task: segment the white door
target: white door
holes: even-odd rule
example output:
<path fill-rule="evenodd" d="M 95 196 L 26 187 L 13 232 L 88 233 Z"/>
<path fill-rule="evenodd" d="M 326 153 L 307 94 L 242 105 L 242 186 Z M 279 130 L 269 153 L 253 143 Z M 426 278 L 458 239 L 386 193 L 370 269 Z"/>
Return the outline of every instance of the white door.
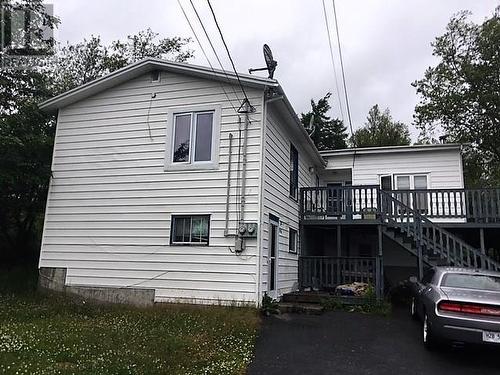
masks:
<path fill-rule="evenodd" d="M 268 264 L 268 279 L 267 284 L 268 286 L 267 291 L 269 296 L 275 300 L 278 296 L 278 277 L 279 243 L 279 218 L 270 215 L 269 225 L 269 229 Z"/>

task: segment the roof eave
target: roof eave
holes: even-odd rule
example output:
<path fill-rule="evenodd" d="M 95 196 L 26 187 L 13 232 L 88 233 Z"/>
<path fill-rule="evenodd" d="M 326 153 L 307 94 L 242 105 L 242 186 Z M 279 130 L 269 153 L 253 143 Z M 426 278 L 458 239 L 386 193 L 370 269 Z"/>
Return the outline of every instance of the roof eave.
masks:
<path fill-rule="evenodd" d="M 315 160 L 316 164 L 324 168 L 327 164 L 326 160 L 322 156 L 301 122 L 281 86 L 277 87 L 279 95 L 281 95 L 281 99 L 288 111 L 290 116 L 293 120 L 300 133 L 301 133 L 306 140 L 308 148 L 312 153 Z"/>

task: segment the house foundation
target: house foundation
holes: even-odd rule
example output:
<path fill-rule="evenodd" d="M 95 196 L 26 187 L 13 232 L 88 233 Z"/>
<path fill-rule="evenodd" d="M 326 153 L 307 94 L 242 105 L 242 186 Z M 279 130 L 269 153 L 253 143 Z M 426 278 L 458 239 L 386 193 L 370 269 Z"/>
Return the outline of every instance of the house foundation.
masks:
<path fill-rule="evenodd" d="M 66 285 L 66 268 L 60 268 L 42 267 L 40 269 L 38 285 L 40 291 L 51 291 L 73 296 L 77 296 L 94 302 L 126 304 L 141 307 L 153 306 L 154 302 L 155 293 L 154 289 L 140 288 L 100 287 L 90 287 Z"/>

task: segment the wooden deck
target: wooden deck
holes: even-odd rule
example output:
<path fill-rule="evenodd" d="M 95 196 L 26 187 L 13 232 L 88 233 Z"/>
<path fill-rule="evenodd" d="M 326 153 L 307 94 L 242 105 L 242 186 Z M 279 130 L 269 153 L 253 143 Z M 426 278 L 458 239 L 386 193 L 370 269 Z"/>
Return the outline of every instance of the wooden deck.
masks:
<path fill-rule="evenodd" d="M 433 222 L 443 224 L 451 224 L 455 226 L 488 227 L 500 227 L 500 189 L 495 187 L 490 189 L 437 189 L 415 190 L 384 190 L 384 193 L 407 206 Z M 302 223 L 345 224 L 375 224 L 380 221 L 383 214 L 388 211 L 394 211 L 394 207 L 383 207 L 381 200 L 381 189 L 376 185 L 354 186 L 307 187 L 301 189 L 300 202 Z"/>

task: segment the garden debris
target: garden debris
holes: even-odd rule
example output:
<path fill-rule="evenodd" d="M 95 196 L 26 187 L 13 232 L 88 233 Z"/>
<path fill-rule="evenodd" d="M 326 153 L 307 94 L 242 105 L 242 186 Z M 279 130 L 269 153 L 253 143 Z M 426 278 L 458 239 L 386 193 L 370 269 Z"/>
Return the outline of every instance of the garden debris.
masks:
<path fill-rule="evenodd" d="M 369 284 L 360 282 L 353 282 L 355 283 L 338 285 L 335 289 L 335 293 L 336 295 L 347 296 L 364 296 L 367 292 L 369 288 Z"/>

